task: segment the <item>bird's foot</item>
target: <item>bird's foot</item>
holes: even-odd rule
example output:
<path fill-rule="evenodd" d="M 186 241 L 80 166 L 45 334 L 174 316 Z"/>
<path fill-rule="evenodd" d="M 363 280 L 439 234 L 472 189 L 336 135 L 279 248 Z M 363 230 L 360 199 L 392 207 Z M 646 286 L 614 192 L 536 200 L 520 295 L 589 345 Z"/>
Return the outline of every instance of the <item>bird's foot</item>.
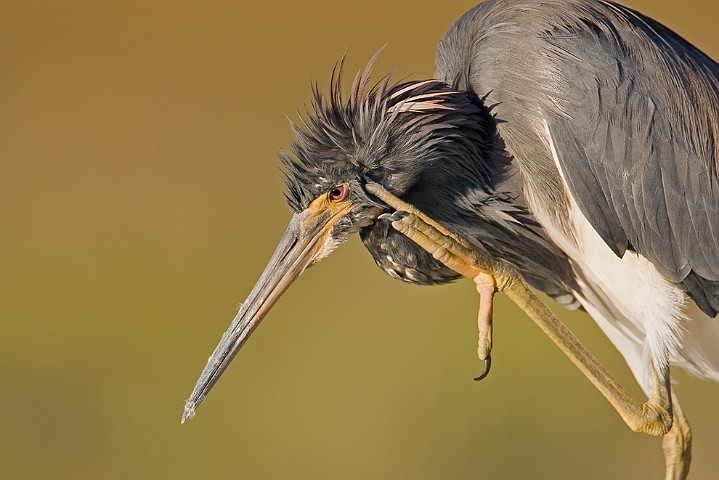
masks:
<path fill-rule="evenodd" d="M 491 367 L 493 308 L 493 298 L 498 289 L 496 274 L 506 276 L 508 270 L 503 263 L 495 261 L 484 251 L 453 234 L 414 206 L 392 195 L 377 183 L 369 183 L 365 186 L 369 192 L 396 210 L 392 213 L 384 214 L 380 217 L 390 221 L 395 229 L 417 243 L 441 263 L 464 276 L 473 279 L 480 297 L 480 304 L 478 314 L 478 358 L 485 363 L 483 370 L 474 380 L 478 381 L 487 377 Z M 508 283 L 503 281 L 501 285 Z"/>
<path fill-rule="evenodd" d="M 446 266 L 464 276 L 475 280 L 481 293 L 503 292 L 536 323 L 551 340 L 555 343 L 606 398 L 629 426 L 635 431 L 657 436 L 668 434 L 672 426 L 670 391 L 670 378 L 668 369 L 654 375 L 654 387 L 652 395 L 646 402 L 639 402 L 630 395 L 582 343 L 553 313 L 532 290 L 517 270 L 510 265 L 493 259 L 487 251 L 456 236 L 413 206 L 392 195 L 379 184 L 367 183 L 367 191 L 381 200 L 398 212 L 408 212 L 393 216 L 392 227 L 412 240 Z M 484 327 L 488 333 L 480 334 L 479 355 L 486 351 L 488 358 L 491 335 L 491 294 L 485 296 L 484 313 L 480 307 L 480 332 Z M 487 287 L 494 284 L 493 289 Z"/>
<path fill-rule="evenodd" d="M 478 266 L 472 250 L 463 242 L 449 233 L 440 232 L 437 228 L 429 224 L 427 220 L 418 218 L 422 213 L 416 210 L 412 213 L 402 210 L 391 213 L 385 213 L 379 217 L 392 223 L 393 228 L 404 234 L 424 248 L 445 265 L 473 279 L 480 297 L 480 302 L 477 320 L 478 324 L 478 344 L 477 353 L 480 360 L 484 362 L 484 369 L 474 380 L 478 381 L 484 379 L 489 373 L 491 366 L 492 332 L 493 314 L 493 299 L 497 289 L 495 277 L 490 273 L 484 271 Z M 408 209 L 412 208 L 408 205 L 400 205 Z"/>

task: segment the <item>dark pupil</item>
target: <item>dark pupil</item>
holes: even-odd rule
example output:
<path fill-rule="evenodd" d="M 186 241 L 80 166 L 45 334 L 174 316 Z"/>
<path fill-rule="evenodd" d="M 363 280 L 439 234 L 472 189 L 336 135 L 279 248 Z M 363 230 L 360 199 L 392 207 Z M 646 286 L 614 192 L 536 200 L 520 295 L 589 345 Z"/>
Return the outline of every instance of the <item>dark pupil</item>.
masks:
<path fill-rule="evenodd" d="M 335 188 L 331 190 L 330 195 L 333 199 L 337 199 L 341 197 L 343 193 L 342 189 L 340 188 Z"/>

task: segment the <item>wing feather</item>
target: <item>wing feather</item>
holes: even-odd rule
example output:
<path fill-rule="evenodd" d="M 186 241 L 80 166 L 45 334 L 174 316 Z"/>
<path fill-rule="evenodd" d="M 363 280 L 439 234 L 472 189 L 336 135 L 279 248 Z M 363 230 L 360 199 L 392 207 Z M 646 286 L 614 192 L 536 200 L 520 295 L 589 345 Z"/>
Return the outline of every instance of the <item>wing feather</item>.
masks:
<path fill-rule="evenodd" d="M 526 0 L 489 0 L 461 18 L 441 43 L 437 61 L 438 75 L 474 91 L 492 105 L 499 123 L 498 129 L 510 151 L 520 163 L 527 187 L 549 203 L 559 195 L 550 175 L 554 162 L 541 140 L 538 124 L 549 128 L 563 179 L 580 209 L 605 242 L 620 256 L 629 248 L 648 258 L 665 277 L 680 285 L 710 317 L 719 314 L 719 84 L 719 64 L 662 25 L 626 7 L 606 1 L 571 0 L 534 2 Z"/>

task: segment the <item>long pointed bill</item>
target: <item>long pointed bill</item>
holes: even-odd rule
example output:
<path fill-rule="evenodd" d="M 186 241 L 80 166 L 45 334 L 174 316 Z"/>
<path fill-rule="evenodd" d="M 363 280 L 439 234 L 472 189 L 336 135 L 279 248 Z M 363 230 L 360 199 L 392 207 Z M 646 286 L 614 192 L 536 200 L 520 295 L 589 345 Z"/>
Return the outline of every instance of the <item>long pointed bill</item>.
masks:
<path fill-rule="evenodd" d="M 330 232 L 335 223 L 348 212 L 351 206 L 348 201 L 334 206 L 321 196 L 311 203 L 306 210 L 298 214 L 294 214 L 284 235 L 264 271 L 209 359 L 189 398 L 186 402 L 181 423 L 194 416 L 196 408 L 203 400 L 253 331 L 276 302 L 298 276 L 309 266 L 323 257 L 332 242 Z"/>

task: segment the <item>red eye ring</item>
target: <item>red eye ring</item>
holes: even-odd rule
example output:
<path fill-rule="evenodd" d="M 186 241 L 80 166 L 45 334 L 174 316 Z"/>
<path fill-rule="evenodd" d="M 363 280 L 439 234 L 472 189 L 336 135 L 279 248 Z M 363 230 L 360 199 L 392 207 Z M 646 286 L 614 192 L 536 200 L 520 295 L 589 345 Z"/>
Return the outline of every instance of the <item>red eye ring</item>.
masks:
<path fill-rule="evenodd" d="M 344 200 L 347 196 L 349 190 L 345 184 L 341 184 L 336 186 L 329 191 L 328 196 L 330 201 L 334 202 L 338 202 Z"/>

